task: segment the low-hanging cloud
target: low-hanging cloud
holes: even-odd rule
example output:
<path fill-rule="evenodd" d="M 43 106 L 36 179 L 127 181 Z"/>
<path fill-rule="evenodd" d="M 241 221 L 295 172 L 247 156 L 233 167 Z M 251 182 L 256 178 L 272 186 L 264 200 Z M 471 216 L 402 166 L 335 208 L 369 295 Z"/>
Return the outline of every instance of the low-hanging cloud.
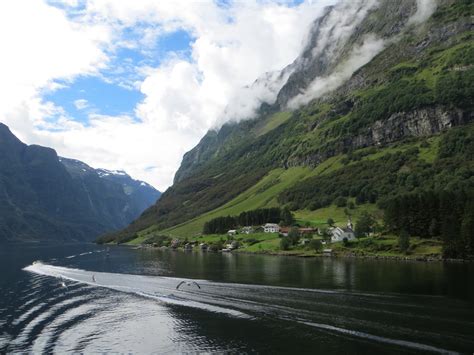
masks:
<path fill-rule="evenodd" d="M 347 58 L 340 63 L 326 75 L 316 77 L 304 91 L 289 100 L 287 107 L 291 109 L 295 109 L 336 89 L 346 81 L 360 68 L 369 62 L 388 45 L 399 39 L 400 35 L 394 35 L 393 38 L 383 39 L 373 34 L 369 34 L 363 37 L 362 42 L 353 48 Z M 337 54 L 339 54 L 357 26 L 368 13 L 372 9 L 378 5 L 378 0 L 356 1 L 338 5 L 333 8 L 322 28 L 319 29 L 322 40 L 318 44 L 313 51 L 313 56 L 320 56 L 329 52 L 334 58 L 338 58 Z M 435 12 L 437 4 L 435 0 L 416 0 L 416 12 L 407 20 L 406 25 L 419 24 L 425 21 Z"/>
<path fill-rule="evenodd" d="M 425 21 L 436 11 L 437 5 L 438 5 L 436 0 L 416 0 L 417 9 L 415 13 L 410 19 L 407 24 L 417 24 L 421 23 Z"/>
<path fill-rule="evenodd" d="M 360 46 L 358 46 L 351 51 L 349 58 L 338 66 L 333 73 L 327 76 L 316 78 L 304 92 L 291 99 L 288 103 L 288 107 L 291 109 L 295 109 L 310 102 L 310 101 L 320 97 L 327 93 L 336 89 L 351 77 L 356 70 L 371 61 L 385 46 L 385 41 L 373 35 L 367 35 Z"/>

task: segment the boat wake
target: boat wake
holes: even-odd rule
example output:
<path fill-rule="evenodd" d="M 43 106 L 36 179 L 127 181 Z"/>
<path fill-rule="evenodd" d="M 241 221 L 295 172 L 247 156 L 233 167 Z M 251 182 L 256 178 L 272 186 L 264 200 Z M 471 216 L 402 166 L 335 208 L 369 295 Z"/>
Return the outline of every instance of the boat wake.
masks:
<path fill-rule="evenodd" d="M 331 333 L 337 335 L 409 349 L 442 353 L 454 353 L 441 346 L 439 334 L 429 324 L 438 307 L 436 303 L 443 300 L 408 300 L 402 295 L 383 295 L 356 293 L 333 290 L 318 290 L 242 284 L 222 283 L 203 280 L 192 280 L 168 277 L 96 272 L 39 263 L 24 267 L 25 271 L 48 277 L 61 278 L 71 284 L 84 285 L 104 288 L 148 298 L 170 306 L 183 306 L 227 315 L 233 317 L 252 320 L 266 318 L 270 318 L 278 322 L 297 324 L 309 330 Z M 456 313 L 449 315 L 440 315 L 438 320 L 445 328 L 453 324 L 460 325 Z M 412 329 L 406 326 L 414 323 L 422 325 L 427 322 L 425 329 L 418 329 L 415 339 Z M 453 334 L 452 339 L 443 339 L 454 343 L 457 339 Z M 177 291 L 176 286 L 183 281 L 186 281 Z M 347 325 L 357 325 L 357 329 L 350 329 Z M 193 282 L 197 282 L 201 288 L 194 287 Z M 461 334 L 463 342 L 469 337 L 464 338 Z M 472 329 L 472 324 L 466 324 Z"/>

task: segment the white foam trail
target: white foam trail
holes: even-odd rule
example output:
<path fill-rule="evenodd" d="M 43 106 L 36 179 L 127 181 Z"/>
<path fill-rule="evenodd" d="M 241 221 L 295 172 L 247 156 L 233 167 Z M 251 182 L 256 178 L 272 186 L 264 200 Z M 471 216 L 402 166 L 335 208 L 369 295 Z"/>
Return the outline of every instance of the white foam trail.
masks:
<path fill-rule="evenodd" d="M 74 255 L 66 256 L 65 258 L 69 259 L 74 258 L 80 256 L 88 255 L 90 254 L 103 252 L 105 250 L 98 250 L 94 251 L 86 252 Z M 57 259 L 53 259 L 51 260 L 55 260 Z"/>
<path fill-rule="evenodd" d="M 427 351 L 445 354 L 460 354 L 456 352 L 428 345 L 415 342 L 389 338 L 358 331 L 337 327 L 331 325 L 297 320 L 297 322 L 313 327 L 321 329 L 335 332 L 357 337 L 367 339 L 378 342 L 396 345 L 402 347 L 406 347 L 418 350 Z"/>
<path fill-rule="evenodd" d="M 69 280 L 98 287 L 102 287 L 126 293 L 133 293 L 142 296 L 158 300 L 164 303 L 202 309 L 214 312 L 227 314 L 235 317 L 252 318 L 252 317 L 242 312 L 232 309 L 195 301 L 174 295 L 173 292 L 179 292 L 179 294 L 185 296 L 185 294 L 175 289 L 177 281 L 182 281 L 183 279 L 172 278 L 168 277 L 148 276 L 94 272 L 77 269 L 54 266 L 41 263 L 37 263 L 26 267 L 23 270 L 41 275 Z M 207 282 L 204 280 L 192 280 L 202 283 Z M 93 281 L 92 276 L 94 276 L 96 281 Z"/>
<path fill-rule="evenodd" d="M 231 294 L 224 295 L 216 288 L 225 288 L 234 287 L 236 292 L 239 288 L 245 288 L 251 295 L 254 290 L 261 288 L 329 293 L 343 293 L 338 291 L 305 289 L 243 284 L 225 284 L 203 280 L 192 280 L 200 283 L 202 290 L 192 288 L 176 291 L 176 284 L 184 279 L 179 278 L 95 272 L 37 263 L 24 268 L 26 271 L 50 277 L 61 277 L 68 280 L 98 287 L 102 287 L 126 293 L 131 293 L 159 301 L 168 304 L 196 308 L 218 313 L 222 313 L 232 316 L 253 319 L 262 313 L 278 320 L 294 322 L 322 330 L 382 343 L 423 351 L 451 354 L 456 354 L 456 352 L 421 343 L 376 335 L 360 331 L 340 327 L 325 323 L 320 323 L 307 319 L 293 317 L 297 314 L 304 317 L 303 309 L 298 309 L 268 304 L 268 300 L 262 301 L 256 301 L 237 298 L 233 298 Z M 94 275 L 97 282 L 93 282 L 92 275 Z"/>
<path fill-rule="evenodd" d="M 90 251 L 92 252 L 88 252 L 80 253 L 79 256 L 82 256 L 91 254 L 94 252 Z"/>

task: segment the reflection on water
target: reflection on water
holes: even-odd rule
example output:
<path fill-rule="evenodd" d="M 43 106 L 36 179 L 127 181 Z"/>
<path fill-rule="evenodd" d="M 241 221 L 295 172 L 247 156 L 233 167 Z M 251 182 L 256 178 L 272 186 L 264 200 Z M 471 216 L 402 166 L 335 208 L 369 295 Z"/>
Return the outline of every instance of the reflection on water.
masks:
<path fill-rule="evenodd" d="M 99 247 L 91 244 L 48 248 L 28 246 L 5 247 L 0 250 L 0 267 L 5 270 L 0 279 L 0 352 L 81 352 L 104 351 L 173 353 L 178 352 L 272 352 L 377 353 L 470 351 L 474 349 L 473 266 L 469 264 L 422 263 L 320 258 L 302 259 L 298 258 L 226 254 L 187 253 L 157 250 L 134 250 L 122 247 L 112 248 L 109 256 Z M 176 291 L 176 285 L 183 279 L 198 279 L 201 289 L 186 285 Z M 36 259 L 44 260 L 44 264 L 30 265 Z M 68 283 L 67 289 L 60 286 L 60 278 Z"/>

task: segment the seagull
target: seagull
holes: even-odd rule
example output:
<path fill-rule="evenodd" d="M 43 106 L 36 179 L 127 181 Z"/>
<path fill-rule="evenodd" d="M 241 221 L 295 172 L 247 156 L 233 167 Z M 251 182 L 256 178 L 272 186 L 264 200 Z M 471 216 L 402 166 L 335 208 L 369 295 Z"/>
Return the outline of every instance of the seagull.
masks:
<path fill-rule="evenodd" d="M 201 288 L 197 282 L 193 281 L 181 281 L 176 287 L 177 291 L 182 284 L 186 284 L 188 286 L 192 286 L 192 284 L 195 284 L 200 290 Z"/>
<path fill-rule="evenodd" d="M 67 291 L 68 289 L 68 288 L 65 281 L 64 280 L 62 276 L 60 276 L 60 285 L 62 288 L 66 288 Z"/>

